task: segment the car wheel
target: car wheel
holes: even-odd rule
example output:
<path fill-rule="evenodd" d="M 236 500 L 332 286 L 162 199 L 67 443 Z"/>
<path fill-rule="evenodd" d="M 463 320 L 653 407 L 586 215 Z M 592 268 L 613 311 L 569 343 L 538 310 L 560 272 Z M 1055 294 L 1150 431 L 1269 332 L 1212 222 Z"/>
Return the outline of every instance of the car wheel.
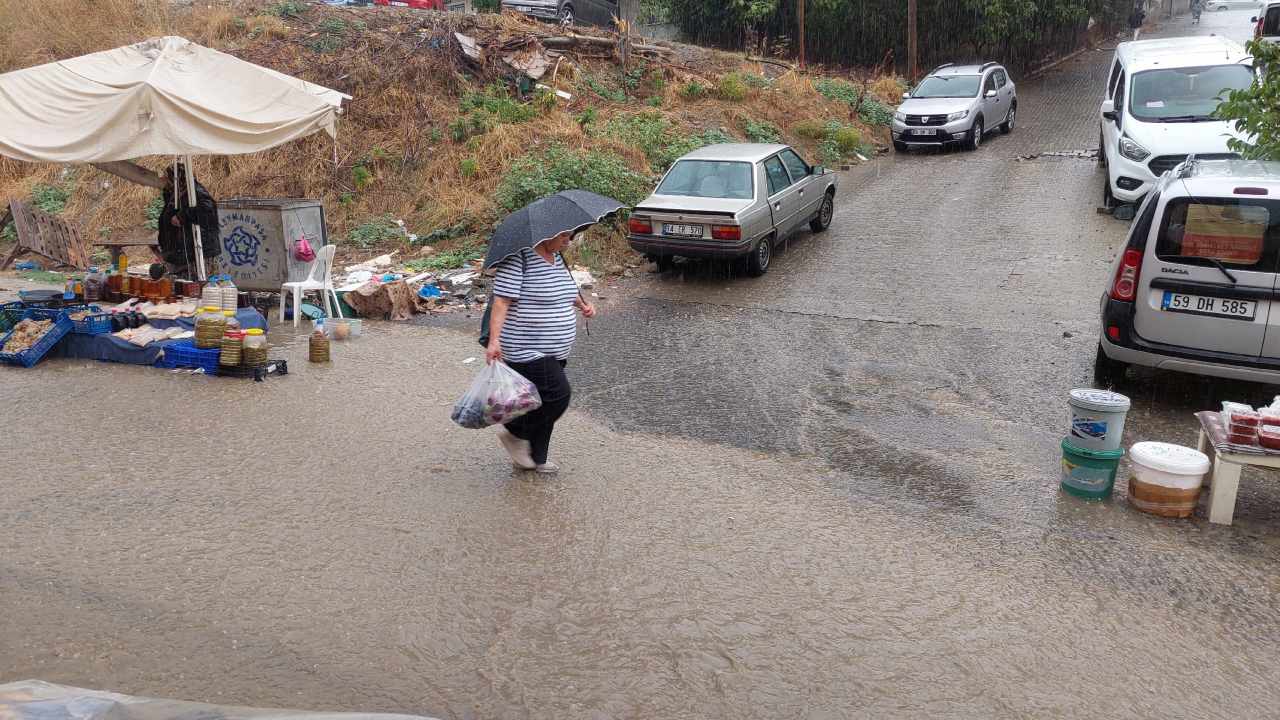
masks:
<path fill-rule="evenodd" d="M 572 4 L 565 4 L 561 9 L 559 15 L 559 23 L 566 26 L 570 26 L 574 24 L 574 10 Z"/>
<path fill-rule="evenodd" d="M 1103 208 L 1108 211 L 1112 211 L 1118 205 L 1112 192 L 1110 184 L 1109 173 L 1104 173 L 1103 181 L 1104 179 Z"/>
<path fill-rule="evenodd" d="M 1010 108 L 1005 120 L 1000 127 L 1001 132 L 1006 135 L 1010 134 L 1015 127 L 1017 107 L 1015 102 Z"/>
<path fill-rule="evenodd" d="M 1105 139 L 1100 129 L 1099 137 L 1098 158 L 1098 165 L 1104 169 L 1108 166 L 1105 148 Z"/>
<path fill-rule="evenodd" d="M 765 237 L 758 242 L 748 257 L 747 270 L 749 276 L 754 277 L 758 277 L 764 275 L 767 271 L 771 263 L 772 247 L 772 237 Z"/>
<path fill-rule="evenodd" d="M 908 148 L 907 144 L 903 142 L 899 141 L 894 141 L 893 144 L 894 150 L 897 152 L 907 152 Z"/>
<path fill-rule="evenodd" d="M 1096 352 L 1094 367 L 1094 380 L 1096 385 L 1101 388 L 1118 388 L 1124 384 L 1128 364 L 1107 357 L 1100 343 Z"/>
<path fill-rule="evenodd" d="M 827 229 L 830 225 L 834 212 L 833 193 L 828 191 L 825 195 L 817 215 L 810 223 L 811 230 L 815 233 L 821 232 Z"/>
<path fill-rule="evenodd" d="M 970 151 L 976 151 L 980 146 L 983 138 L 984 128 L 982 117 L 977 117 L 971 129 L 966 144 L 966 149 Z"/>

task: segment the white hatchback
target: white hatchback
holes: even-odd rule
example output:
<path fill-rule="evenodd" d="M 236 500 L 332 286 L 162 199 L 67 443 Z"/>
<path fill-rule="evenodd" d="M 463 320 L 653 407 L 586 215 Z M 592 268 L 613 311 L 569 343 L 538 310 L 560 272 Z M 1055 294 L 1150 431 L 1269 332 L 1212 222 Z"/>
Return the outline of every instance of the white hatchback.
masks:
<path fill-rule="evenodd" d="M 1120 385 L 1128 365 L 1138 365 L 1213 376 L 1272 383 L 1280 381 L 1280 163 L 1237 160 L 1202 161 L 1193 157 L 1164 176 L 1147 195 L 1112 270 L 1110 284 L 1101 299 L 1101 332 L 1095 364 L 1095 378 L 1102 387 Z"/>

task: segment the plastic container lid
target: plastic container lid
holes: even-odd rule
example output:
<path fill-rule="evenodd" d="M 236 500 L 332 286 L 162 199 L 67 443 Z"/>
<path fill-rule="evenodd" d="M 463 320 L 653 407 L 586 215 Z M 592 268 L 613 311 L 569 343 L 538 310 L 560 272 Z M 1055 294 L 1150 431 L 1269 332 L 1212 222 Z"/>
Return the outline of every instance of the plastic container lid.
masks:
<path fill-rule="evenodd" d="M 1130 449 L 1131 460 L 1152 469 L 1176 475 L 1204 475 L 1210 470 L 1211 464 L 1209 459 L 1205 454 L 1190 448 L 1169 443 L 1148 441 L 1134 444 Z"/>
<path fill-rule="evenodd" d="M 228 317 L 232 317 L 236 315 L 236 312 L 231 310 L 223 310 L 222 313 L 223 315 Z"/>
<path fill-rule="evenodd" d="M 1117 460 L 1123 457 L 1125 453 L 1123 448 L 1112 450 L 1095 450 L 1078 447 L 1070 442 L 1069 439 L 1064 438 L 1061 443 L 1062 449 L 1066 452 L 1072 453 L 1086 458 L 1100 460 Z"/>
<path fill-rule="evenodd" d="M 256 336 L 265 334 L 263 330 L 259 328 L 252 328 L 245 331 L 246 334 Z"/>
<path fill-rule="evenodd" d="M 1084 409 L 1106 412 L 1120 412 L 1127 411 L 1130 407 L 1130 399 L 1125 395 L 1106 390 L 1084 388 L 1070 390 L 1070 403 Z"/>

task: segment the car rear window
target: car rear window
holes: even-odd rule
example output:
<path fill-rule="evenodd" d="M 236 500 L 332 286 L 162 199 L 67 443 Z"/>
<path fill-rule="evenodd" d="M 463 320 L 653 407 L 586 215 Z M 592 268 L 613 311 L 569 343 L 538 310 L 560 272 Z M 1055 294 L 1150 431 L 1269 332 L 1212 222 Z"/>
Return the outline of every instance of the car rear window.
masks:
<path fill-rule="evenodd" d="M 681 160 L 674 165 L 657 189 L 656 194 L 727 199 L 753 199 L 752 163 L 733 161 L 692 160 Z"/>
<path fill-rule="evenodd" d="M 1262 203 L 1230 199 L 1180 198 L 1170 201 L 1165 210 L 1156 251 L 1157 258 L 1185 264 L 1211 264 L 1195 262 L 1194 258 L 1214 259 L 1224 264 L 1245 269 L 1275 272 L 1278 235 L 1269 206 Z"/>

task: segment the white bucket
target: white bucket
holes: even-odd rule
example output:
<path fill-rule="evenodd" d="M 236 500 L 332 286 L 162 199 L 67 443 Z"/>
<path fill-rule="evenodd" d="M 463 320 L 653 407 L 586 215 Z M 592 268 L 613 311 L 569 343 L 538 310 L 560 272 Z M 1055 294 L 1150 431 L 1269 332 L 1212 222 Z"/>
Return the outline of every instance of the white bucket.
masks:
<path fill-rule="evenodd" d="M 1111 391 L 1094 389 L 1075 389 L 1070 392 L 1069 404 L 1070 414 L 1068 433 L 1068 442 L 1079 448 L 1098 451 L 1118 450 L 1120 446 L 1125 418 L 1131 402 L 1126 396 Z"/>
<path fill-rule="evenodd" d="M 1145 512 L 1168 517 L 1188 517 L 1195 511 L 1204 479 L 1212 464 L 1205 454 L 1187 447 L 1161 442 L 1139 442 L 1129 449 L 1131 477 L 1129 485 L 1129 502 Z"/>

